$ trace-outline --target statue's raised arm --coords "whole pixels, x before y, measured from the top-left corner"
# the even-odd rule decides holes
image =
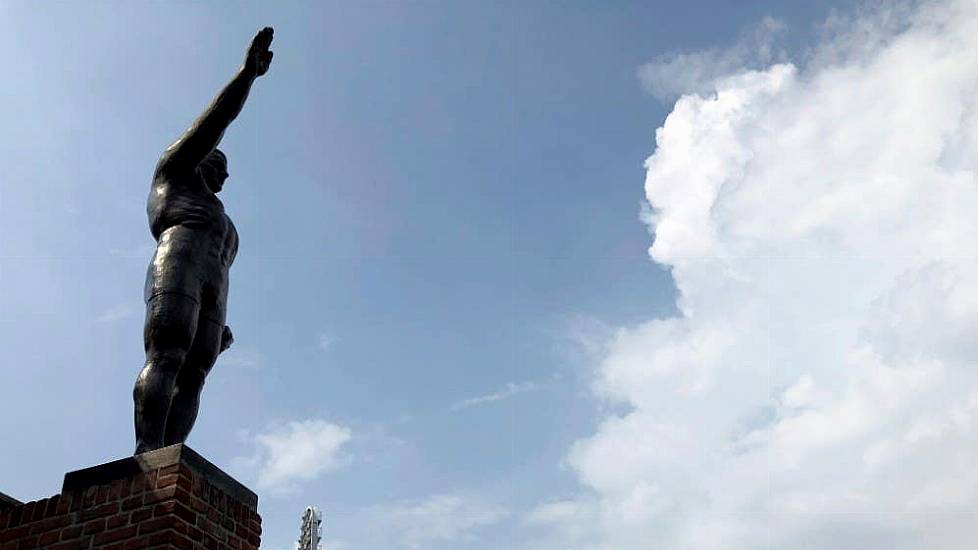
[[[224,87],[207,108],[194,122],[181,137],[166,149],[159,163],[159,169],[193,170],[212,151],[216,148],[228,126],[239,114],[247,98],[254,80],[268,71],[273,55],[269,48],[273,38],[273,28],[265,27],[257,33],[252,41],[243,64],[229,83]]]

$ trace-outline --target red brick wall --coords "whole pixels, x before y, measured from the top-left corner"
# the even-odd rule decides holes
[[[260,546],[261,519],[256,511],[229,496],[183,464],[173,464],[106,484],[70,492],[0,511],[0,550],[21,550],[39,548],[55,550],[132,550],[145,548],[162,549],[255,550]]]

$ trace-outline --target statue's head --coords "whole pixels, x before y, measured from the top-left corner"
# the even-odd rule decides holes
[[[215,193],[220,192],[228,176],[227,165],[227,159],[223,152],[218,149],[214,149],[199,165],[199,169],[205,183],[210,190]]]

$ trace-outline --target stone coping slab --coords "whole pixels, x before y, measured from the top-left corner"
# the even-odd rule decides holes
[[[108,484],[119,479],[130,478],[141,473],[176,464],[184,464],[195,472],[205,477],[208,481],[228,495],[257,511],[258,495],[252,491],[184,444],[176,444],[167,447],[79,470],[66,473],[63,482],[62,493],[84,489],[89,487]]]

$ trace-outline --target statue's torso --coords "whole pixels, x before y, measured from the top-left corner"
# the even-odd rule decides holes
[[[152,185],[147,205],[150,229],[158,243],[156,252],[148,270],[145,290],[147,299],[162,292],[176,292],[195,297],[204,308],[219,308],[222,318],[226,303],[228,271],[237,253],[238,237],[235,227],[225,212],[223,204],[213,192],[208,189],[196,172],[179,179],[158,174]]]

